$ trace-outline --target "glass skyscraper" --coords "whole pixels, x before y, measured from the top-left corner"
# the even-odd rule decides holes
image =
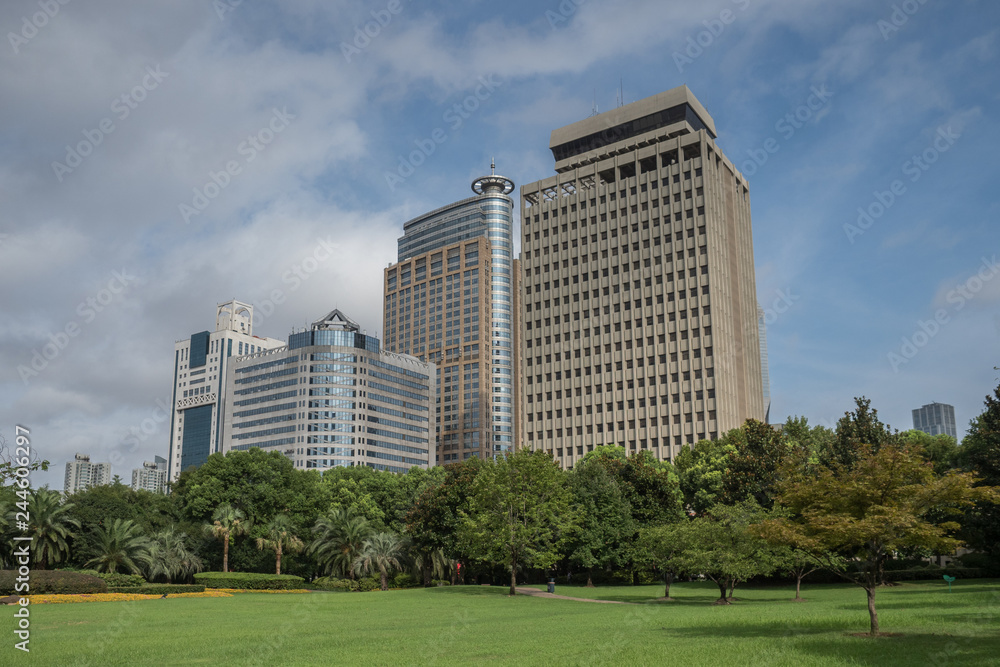
[[[516,300],[512,235],[513,219],[512,181],[496,174],[492,173],[473,182],[475,196],[432,211],[404,223],[404,235],[398,240],[398,262],[385,270],[385,312],[384,343],[387,350],[413,355],[437,364],[440,376],[438,401],[438,462],[445,463],[509,451],[515,447],[515,344]]]

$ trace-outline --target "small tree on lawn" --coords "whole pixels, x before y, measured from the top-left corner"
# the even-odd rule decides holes
[[[393,533],[382,532],[374,534],[365,540],[362,548],[353,565],[353,571],[359,574],[379,572],[382,592],[388,590],[388,575],[390,571],[403,570],[404,554],[404,542],[399,536]]]
[[[665,586],[663,600],[673,600],[670,596],[670,587],[676,575],[680,573],[685,565],[683,532],[686,527],[686,522],[645,528],[641,531],[638,545],[648,556],[648,562],[661,572]]]
[[[778,501],[792,513],[790,517],[772,518],[761,522],[758,532],[773,542],[786,544],[807,554],[819,565],[832,570],[864,589],[867,596],[871,636],[879,635],[879,625],[875,602],[875,592],[882,579],[883,563],[892,552],[908,548],[924,548],[943,553],[953,552],[962,542],[949,536],[960,527],[956,522],[931,522],[931,515],[960,512],[977,500],[997,497],[997,488],[973,486],[977,479],[971,474],[952,471],[938,477],[919,449],[910,445],[889,442],[877,447],[860,443],[843,457],[843,461],[815,468],[804,465],[801,459],[789,462],[778,486]],[[837,553],[862,567],[855,572]]]

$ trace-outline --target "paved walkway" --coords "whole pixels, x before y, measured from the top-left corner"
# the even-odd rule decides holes
[[[595,599],[572,597],[544,592],[541,589],[528,587],[516,587],[516,593],[521,594],[538,597],[558,599],[569,600],[584,602],[610,604],[636,604],[619,601],[603,600]]]

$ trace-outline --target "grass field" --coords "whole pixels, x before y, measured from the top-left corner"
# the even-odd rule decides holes
[[[632,604],[600,604],[522,596],[508,598],[504,587],[451,587],[368,593],[314,593],[306,595],[239,594],[231,598],[157,600],[32,606],[30,654],[14,650],[13,607],[0,608],[1,664],[82,665],[294,664],[393,665],[469,664],[776,665],[986,665],[1000,660],[1000,580],[957,581],[950,594],[944,582],[918,582],[878,591],[881,629],[901,636],[872,639],[851,635],[869,629],[862,589],[841,585],[803,586],[804,603],[794,603],[792,587],[738,589],[734,606],[712,606],[718,590],[707,584],[680,583],[670,589],[675,602]],[[662,586],[587,588],[558,585],[557,593],[571,596],[642,603],[662,596]]]

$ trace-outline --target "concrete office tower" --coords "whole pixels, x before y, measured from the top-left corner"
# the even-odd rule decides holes
[[[766,317],[764,309],[758,303],[758,326],[760,350],[764,413],[766,423],[770,423],[770,413],[771,401],[769,375],[769,366],[766,331]]]
[[[765,419],[748,184],[715,144],[715,121],[686,87],[680,87],[552,131],[551,144],[557,175],[522,187],[523,342],[524,400],[522,408],[527,446],[551,452],[565,466],[571,466],[595,446],[616,444],[672,460],[681,447],[740,426],[746,418]]]
[[[138,469],[133,469],[132,474],[131,488],[135,490],[145,490],[154,493],[166,493],[166,488],[168,471],[167,460],[159,456],[155,456],[154,462],[144,462],[142,468]]]
[[[433,441],[435,417],[432,407],[436,390],[434,365],[410,356],[380,351],[379,339],[362,333],[357,324],[336,309],[304,331],[291,334],[287,347],[256,352],[235,360],[226,373],[230,399],[226,402],[224,452],[257,448],[284,453],[298,468],[322,470],[335,467],[364,466],[401,473],[415,466],[427,468],[435,464]]]
[[[518,365],[515,361],[517,307],[512,249],[513,200],[507,195],[515,188],[512,181],[495,173],[472,182],[475,196],[441,208],[406,222],[398,246],[398,262],[385,269],[384,336],[386,349],[418,357],[437,364],[439,394],[437,398],[437,461],[442,464],[478,457],[492,456],[516,448],[515,402]]]
[[[957,429],[954,409],[952,405],[937,403],[926,404],[921,408],[912,410],[913,428],[932,435],[945,434],[957,439]]]
[[[76,454],[74,461],[67,462],[64,481],[64,494],[70,494],[96,486],[111,484],[111,467],[109,463],[91,463],[88,455]]]
[[[182,470],[202,465],[210,454],[221,451],[223,406],[226,398],[225,376],[231,358],[283,346],[283,341],[253,336],[253,306],[234,300],[217,306],[215,332],[203,331],[175,343],[175,366],[172,404],[173,408],[168,452],[170,481],[175,481]]]

